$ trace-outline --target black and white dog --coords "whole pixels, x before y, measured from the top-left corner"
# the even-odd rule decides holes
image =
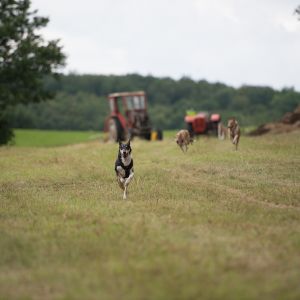
[[[133,178],[134,174],[133,164],[133,160],[131,156],[131,152],[132,150],[130,144],[130,140],[126,143],[119,142],[119,149],[118,156],[115,163],[115,171],[117,176],[117,180],[120,187],[120,188],[124,191],[123,196],[124,201],[127,197],[127,188],[129,184]]]

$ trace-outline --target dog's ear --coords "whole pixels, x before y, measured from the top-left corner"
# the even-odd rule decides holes
[[[119,145],[120,147],[122,143],[121,140],[118,140]]]
[[[127,143],[128,146],[130,146],[130,144],[131,140],[129,139]]]

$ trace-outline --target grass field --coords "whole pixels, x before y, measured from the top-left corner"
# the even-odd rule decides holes
[[[79,143],[90,141],[98,139],[99,141],[101,138],[101,133],[97,132],[89,131],[68,131],[42,130],[20,129],[14,130],[15,137],[14,142],[14,146],[21,147],[47,147],[60,146]]]
[[[113,171],[117,148],[115,144],[105,144],[97,141],[73,145],[46,148],[22,147],[0,147],[0,299],[212,299],[300,299],[300,133],[252,138],[242,136],[240,150],[236,153],[229,142],[203,138],[196,142],[185,155],[181,152],[170,137],[161,142],[132,141],[135,166],[135,178],[129,188],[129,199],[123,202],[121,190],[117,186]]]

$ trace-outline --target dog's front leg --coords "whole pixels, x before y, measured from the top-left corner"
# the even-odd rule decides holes
[[[238,135],[235,135],[232,141],[233,144],[236,144],[237,143]]]
[[[119,175],[119,176],[124,178],[125,176],[125,171],[121,166],[117,166],[117,171]]]
[[[233,144],[234,135],[233,132],[229,129],[228,134],[229,132],[230,140]]]
[[[238,149],[239,137],[237,134],[234,138],[233,143],[235,145],[235,149],[237,152]]]
[[[124,189],[123,196],[123,200],[126,200],[127,198],[127,186],[125,186]]]
[[[127,188],[129,184],[133,178],[134,176],[134,172],[132,171],[130,171],[130,173],[129,177],[125,180],[124,185],[124,189],[123,198],[124,200],[127,199]]]
[[[125,179],[120,176],[117,176],[117,180],[119,185],[122,190],[124,190],[124,185]]]
[[[129,177],[125,180],[125,184],[123,185],[128,186],[131,181],[132,180],[134,176],[134,172],[132,171],[131,170]]]
[[[238,150],[239,136],[240,135],[235,135],[232,140],[232,142],[236,151]]]

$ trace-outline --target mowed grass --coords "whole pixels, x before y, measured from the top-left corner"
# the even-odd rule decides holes
[[[0,147],[0,299],[256,299],[300,299],[300,134],[276,135],[251,138],[242,136],[240,150],[236,153],[229,141],[201,138],[184,155],[170,136],[162,142],[148,142],[136,140],[132,142],[135,167],[135,178],[129,188],[129,198],[125,202],[115,180],[114,163],[118,145],[94,142],[51,148]]]
[[[14,145],[18,147],[49,147],[80,143],[97,139],[100,140],[102,136],[100,132],[86,131],[68,131],[46,130],[19,129],[14,130],[15,136],[14,141]]]

